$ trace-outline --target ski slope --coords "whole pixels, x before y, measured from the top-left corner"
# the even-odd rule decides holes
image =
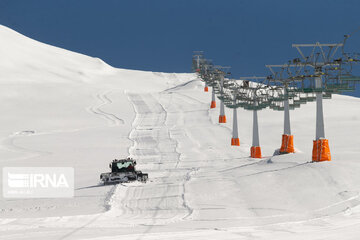
[[[232,115],[231,109],[226,109],[227,124],[218,124],[219,109],[209,109],[211,94],[203,92],[203,84],[194,74],[158,73],[113,68],[101,60],[40,43],[0,25],[0,167],[73,167],[75,171],[75,197],[68,199],[5,199],[0,195],[0,239],[91,239],[95,240],[122,239],[333,239],[360,239],[360,149],[359,98],[335,95],[332,100],[324,100],[325,129],[330,145],[333,162],[311,163],[312,142],[315,132],[315,103],[309,103],[290,113],[296,154],[271,156],[280,147],[283,121],[282,113],[266,110],[259,112],[260,141],[264,159],[249,159],[252,128],[252,112],[238,109],[240,147],[230,147]],[[112,159],[130,156],[137,159],[139,169],[149,173],[150,181],[145,184],[139,182],[103,186],[99,184],[99,174],[108,170],[108,164]]]

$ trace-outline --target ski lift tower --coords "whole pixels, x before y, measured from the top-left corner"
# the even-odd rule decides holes
[[[200,64],[200,72],[202,77],[201,77],[204,82],[205,82],[204,91],[204,92],[208,92],[208,84],[212,75],[213,71],[213,66],[211,62],[211,60],[202,58]]]
[[[300,63],[299,59],[295,59],[286,64],[280,65],[264,65],[269,69],[273,75],[268,77],[269,85],[273,85],[280,84],[280,87],[274,87],[270,90],[276,94],[272,94],[270,101],[277,102],[283,101],[283,107],[272,108],[278,110],[284,110],[284,124],[282,137],[282,141],[280,149],[280,154],[290,153],[294,153],[294,146],[293,135],[291,134],[290,115],[290,111],[289,98],[294,98],[295,94],[300,95],[300,92],[296,91],[296,87],[293,83],[300,82],[303,80],[301,73],[303,69],[302,64],[297,64]],[[272,68],[281,68],[280,71],[275,72]]]
[[[243,86],[246,90],[247,94],[247,98],[244,99],[245,103],[243,107],[247,110],[253,110],[253,130],[252,145],[250,150],[250,154],[252,158],[260,158],[262,157],[259,138],[258,119],[257,111],[266,108],[268,105],[266,88],[262,83],[246,81]],[[258,77],[255,76],[251,77],[240,77],[240,79],[249,80],[253,80],[266,79],[266,77]]]
[[[201,80],[205,82],[205,84],[204,91],[207,92],[208,91],[208,87],[209,85],[212,89],[211,101],[210,108],[216,108],[216,103],[215,98],[216,100],[216,94],[219,90],[218,69],[215,68],[211,61],[211,59],[206,59],[202,58],[200,64],[200,76]]]
[[[201,75],[199,76],[202,77],[202,75],[206,74],[207,71],[209,67],[209,60],[204,59],[203,51],[194,51],[193,58],[192,68],[194,72],[195,72]],[[203,80],[205,81],[204,92],[208,92],[208,87],[207,83],[204,78]]]
[[[216,95],[216,91],[219,91],[218,77],[218,71],[213,65],[211,62],[211,60],[207,59],[208,60],[203,60],[203,63],[201,64],[201,68],[200,72],[202,73],[201,76],[202,80],[205,82],[205,86],[204,91],[206,92],[208,91],[208,87],[209,85],[212,89],[211,101],[210,108],[216,108],[216,100],[215,102]]]
[[[315,139],[313,142],[312,161],[316,162],[325,161],[331,161],[331,157],[329,145],[328,140],[325,136],[324,122],[323,107],[323,82],[322,75],[324,75],[324,68],[328,67],[332,67],[339,64],[333,61],[334,57],[336,53],[339,48],[343,47],[343,43],[327,44],[321,44],[318,42],[314,44],[292,44],[292,47],[295,47],[298,51],[301,57],[304,61],[304,65],[307,66],[313,67],[315,76],[316,106],[316,132]],[[306,58],[302,50],[305,48],[311,48],[311,54]]]
[[[231,68],[229,67],[220,66],[216,66],[214,67],[218,70],[216,72],[218,77],[219,85],[220,96],[223,95],[224,91],[224,86],[225,76],[230,73],[228,73],[224,70],[229,69]],[[223,99],[220,99],[220,110],[219,119],[219,123],[226,123],[226,119],[224,102]]]
[[[240,146],[240,141],[238,135],[237,114],[237,108],[244,105],[244,102],[243,102],[246,98],[246,88],[244,87],[248,87],[248,83],[244,81],[239,84],[236,79],[228,79],[230,80],[225,83],[224,84],[224,92],[222,98],[226,107],[234,109],[233,110],[233,128],[231,141],[231,145],[234,146]]]
[[[193,51],[193,67],[195,71],[196,72],[200,72],[200,62],[203,57],[203,51]]]

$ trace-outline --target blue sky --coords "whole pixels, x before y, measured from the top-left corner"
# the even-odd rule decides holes
[[[34,39],[74,51],[101,58],[112,66],[125,68],[169,72],[190,72],[192,50],[204,50],[207,57],[213,59],[215,64],[231,66],[234,77],[249,75],[269,75],[268,71],[263,65],[268,64],[280,64],[298,56],[296,50],[291,47],[291,43],[334,42],[341,42],[344,34],[352,32],[360,26],[360,1],[356,0],[250,0],[225,0],[219,1],[209,0],[43,0],[0,0],[0,23]],[[360,52],[360,31],[350,38],[347,50]],[[356,95],[360,95],[359,89]]]

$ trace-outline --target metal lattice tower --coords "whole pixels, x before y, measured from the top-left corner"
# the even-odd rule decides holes
[[[259,133],[258,122],[258,118],[257,111],[267,107],[268,106],[267,95],[267,86],[261,83],[251,82],[247,80],[243,80],[240,84],[235,80],[232,81],[229,81],[226,85],[226,89],[229,91],[224,91],[223,97],[225,103],[227,107],[234,109],[233,132],[232,145],[238,141],[237,130],[238,132],[237,123],[237,107],[242,107],[247,110],[253,110],[253,133],[252,146],[250,150],[252,158],[261,158],[261,153]],[[263,77],[241,77],[241,79],[253,79],[251,80],[266,79]]]
[[[284,110],[284,123],[281,146],[279,150],[280,154],[287,153],[293,153],[294,149],[293,136],[291,132],[290,117],[290,110],[301,106],[299,105],[307,102],[303,100],[305,96],[301,96],[300,91],[295,91],[299,88],[295,84],[303,80],[295,78],[303,73],[304,69],[303,65],[297,63],[301,62],[297,59],[294,60],[282,65],[265,65],[269,69],[273,75],[270,75],[267,79],[268,85],[272,86],[269,93],[270,108],[277,110]],[[280,71],[274,71],[273,68],[280,68]]]
[[[251,157],[261,157],[260,141],[259,136],[257,111],[268,107],[273,110],[284,111],[284,126],[282,144],[280,151],[286,153],[293,152],[293,141],[290,122],[290,110],[298,108],[303,104],[316,100],[316,134],[313,149],[313,161],[325,161],[331,159],[328,141],[325,137],[324,120],[322,100],[331,98],[332,94],[355,90],[355,85],[360,82],[360,77],[351,75],[353,64],[360,62],[360,54],[352,54],[344,53],[344,44],[349,35],[345,35],[344,43],[332,44],[292,44],[298,51],[301,57],[294,59],[286,64],[278,65],[267,65],[272,73],[266,80],[260,83],[246,81],[242,81],[226,78],[227,74],[222,67],[213,65],[209,59],[205,59],[202,52],[195,52],[193,59],[193,68],[205,84],[204,90],[207,91],[208,86],[212,88],[211,109],[216,107],[216,96],[220,101],[220,109],[219,122],[226,122],[225,111],[225,106],[229,108],[233,108],[233,122],[232,145],[239,145],[237,118],[237,108],[242,107],[247,110],[253,110],[253,135],[251,151]],[[309,55],[305,56],[303,49],[311,49]],[[265,79],[261,77],[248,77],[243,79]],[[341,47],[343,53],[338,57],[338,51]],[[274,72],[273,68],[281,69]]]
[[[316,94],[316,134],[315,139],[313,143],[313,152],[312,161],[330,161],[331,159],[330,150],[329,146],[328,141],[325,137],[324,117],[323,110],[323,87],[324,87],[322,75],[324,75],[325,68],[331,68],[335,67],[339,65],[337,62],[333,61],[336,53],[339,48],[343,47],[343,43],[327,44],[321,44],[318,42],[314,44],[293,44],[292,46],[296,48],[301,56],[304,62],[304,66],[311,66],[314,70],[314,86]],[[302,50],[302,49],[306,48],[311,48],[311,53],[306,58]]]

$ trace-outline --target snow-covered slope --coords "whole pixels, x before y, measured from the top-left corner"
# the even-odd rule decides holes
[[[100,60],[40,43],[25,37],[0,25],[0,140],[0,167],[17,166],[69,166],[75,168],[75,197],[71,199],[0,199],[0,239],[215,239],[357,239],[360,235],[360,186],[359,139],[360,99],[338,95],[324,103],[326,132],[332,152],[333,162],[310,163],[313,136],[315,131],[315,104],[310,103],[291,113],[292,127],[297,154],[272,157],[272,153],[280,146],[283,113],[266,110],[259,112],[260,141],[265,158],[258,160],[248,158],[251,139],[251,111],[238,110],[240,147],[230,147],[232,114],[230,108],[226,110],[228,123],[221,125],[217,123],[219,109],[209,110],[210,94],[202,91],[203,85],[193,74],[174,74],[146,72],[113,68]],[[150,181],[145,184],[135,183],[107,186],[98,185],[98,175],[106,170],[110,160],[129,155],[138,159],[138,167],[149,173]]]

